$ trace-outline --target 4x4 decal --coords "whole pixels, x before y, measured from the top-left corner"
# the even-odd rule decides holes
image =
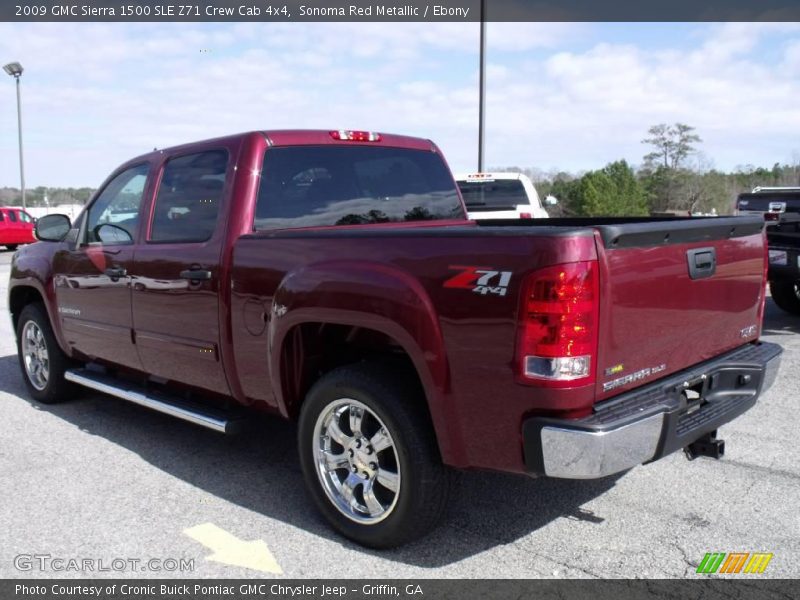
[[[461,272],[445,281],[444,287],[448,288],[469,289],[476,293],[483,295],[494,294],[501,296],[505,296],[512,276],[512,271],[502,271],[496,270],[490,267],[472,266],[462,266],[457,265],[447,267],[452,270],[457,270]]]

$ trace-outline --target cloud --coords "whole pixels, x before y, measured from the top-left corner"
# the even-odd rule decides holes
[[[0,55],[23,62],[23,93],[27,180],[33,185],[96,185],[120,162],[151,149],[246,130],[280,128],[362,128],[434,138],[455,170],[473,170],[476,162],[478,25],[474,23],[148,24],[0,24]],[[800,116],[795,106],[800,93],[800,29],[798,24],[740,23],[679,27],[668,24],[647,26],[664,34],[660,44],[651,43],[640,24],[611,30],[600,24],[536,23],[489,23],[488,28],[487,156],[489,164],[578,170],[596,168],[620,157],[637,164],[645,150],[640,141],[653,123],[685,121],[699,128],[705,153],[724,169],[743,163],[766,164],[792,158]],[[13,85],[0,86],[0,185],[16,185],[17,175]]]

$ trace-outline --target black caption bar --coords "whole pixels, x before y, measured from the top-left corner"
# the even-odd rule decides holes
[[[484,0],[435,0],[402,0],[386,2],[363,0],[218,0],[4,0],[0,5],[0,19],[4,21],[51,22],[67,21],[170,22],[228,21],[233,22],[392,21],[454,21],[459,22],[506,21],[618,22],[693,21],[719,22],[728,21],[800,21],[800,0],[642,0]]]
[[[723,579],[699,577],[693,580],[387,580],[92,580],[0,580],[0,596],[5,600],[87,600],[91,599],[114,600],[235,600],[282,599],[303,600],[372,600],[407,599],[432,600],[446,599],[461,600],[482,599],[533,598],[540,600],[559,598],[602,600],[638,600],[650,598],[702,598],[706,600],[726,600],[732,596],[756,600],[793,597],[797,581],[760,579]]]

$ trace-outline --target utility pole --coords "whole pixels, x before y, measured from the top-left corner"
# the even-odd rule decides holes
[[[485,123],[485,53],[486,37],[485,6],[486,0],[480,0],[480,37],[479,60],[479,119],[478,142],[478,172],[483,172],[484,168]]]

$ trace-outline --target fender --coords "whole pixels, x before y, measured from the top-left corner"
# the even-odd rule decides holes
[[[24,247],[16,252],[12,260],[9,283],[8,296],[9,310],[11,306],[11,298],[14,290],[23,287],[28,287],[36,290],[42,297],[54,335],[62,351],[68,356],[72,356],[72,347],[66,343],[57,309],[57,304],[52,276],[51,265],[52,257],[62,248],[59,243],[57,249],[50,247],[57,244],[40,242],[29,246]]]
[[[450,454],[456,432],[444,413],[442,399],[449,385],[449,372],[441,330],[435,309],[426,291],[418,280],[405,271],[385,264],[349,260],[317,263],[287,274],[274,294],[268,333],[268,359],[273,390],[281,413],[287,417],[289,412],[281,387],[280,372],[281,350],[287,334],[295,326],[309,322],[321,322],[362,327],[378,331],[394,339],[411,358],[423,385],[440,448],[443,458]]]

